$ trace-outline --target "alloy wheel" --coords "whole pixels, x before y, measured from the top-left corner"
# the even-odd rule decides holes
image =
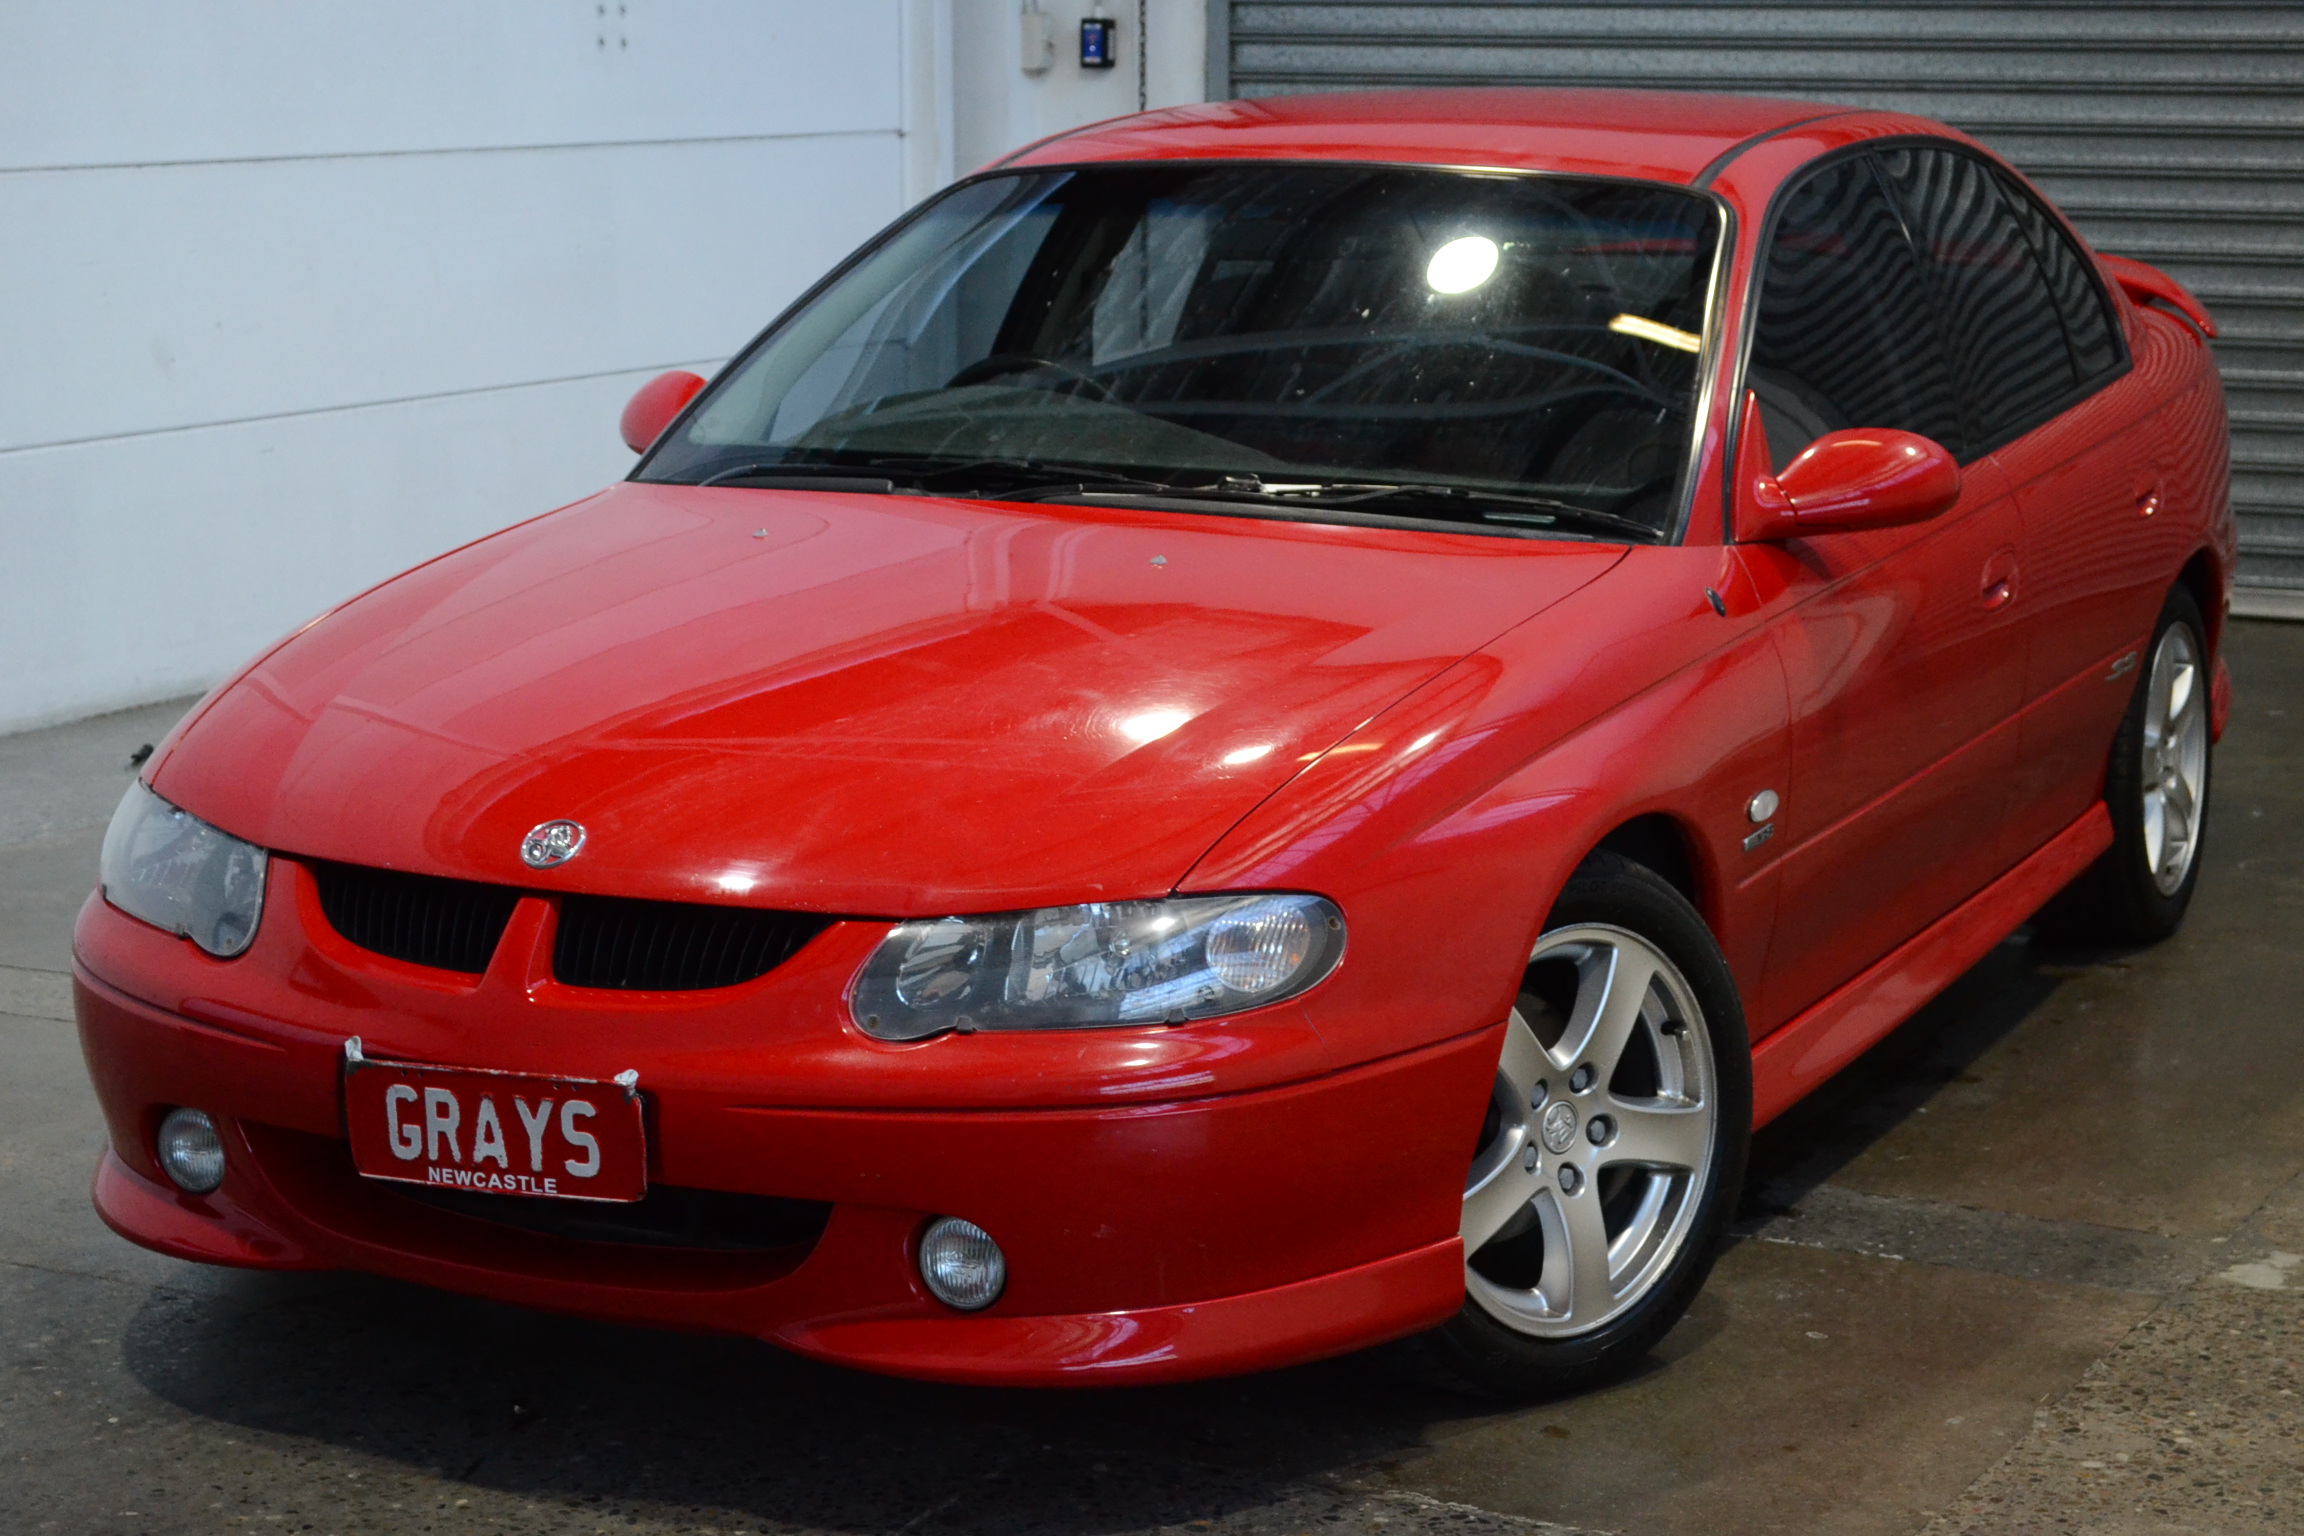
[[[1469,1295],[1494,1319],[1522,1334],[1563,1339],[1599,1328],[1637,1304],[1673,1264],[1696,1221],[1717,1140],[1717,1084],[1709,1034],[1691,985],[1661,950],[1630,930],[1590,923],[1544,934],[1531,955],[1519,1004],[1510,1018],[1482,1138],[1467,1181],[1461,1225]]]
[[[2143,851],[2156,888],[2165,897],[2182,888],[2195,856],[2203,812],[2208,744],[2207,702],[2198,648],[2188,624],[2171,623],[2155,649],[2148,679],[2142,745]]]

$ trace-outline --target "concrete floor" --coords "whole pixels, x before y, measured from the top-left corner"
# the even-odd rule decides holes
[[[840,1373],[751,1345],[574,1322],[347,1275],[268,1277],[183,1266],[111,1238],[86,1206],[100,1132],[67,1016],[68,930],[132,749],[166,729],[165,706],[0,741],[0,1201],[0,1531],[641,1532],[1513,1532],[1564,1527],[1664,1536],[1746,1533],[2304,1531],[2304,1049],[2304,626],[2239,624],[2229,647],[2240,703],[2221,752],[2204,882],[2184,934],[2146,954],[2074,954],[2013,940],[1815,1099],[1762,1135],[1739,1237],[1695,1310],[1640,1379],[1577,1401],[1507,1410],[1407,1388],[1355,1360],[1189,1388],[1061,1395],[943,1389]]]

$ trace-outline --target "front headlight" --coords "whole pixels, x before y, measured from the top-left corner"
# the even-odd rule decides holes
[[[1332,971],[1344,952],[1344,923],[1338,907],[1321,897],[1301,894],[1250,894],[1091,904],[1000,915],[907,922],[894,929],[863,970],[850,1003],[859,1028],[883,1040],[915,1040],[946,1031],[1076,1028],[1135,1023],[1181,1023],[1263,1006],[1302,992]]]
[[[106,900],[129,915],[189,939],[210,955],[227,958],[244,953],[254,938],[262,908],[268,859],[265,850],[228,835],[161,799],[139,780],[132,784],[111,821],[100,855],[100,882]]]

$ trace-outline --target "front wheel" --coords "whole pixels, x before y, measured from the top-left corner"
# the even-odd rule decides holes
[[[1702,1285],[1738,1197],[1750,1127],[1750,1056],[1733,978],[1700,917],[1672,887],[1646,868],[1611,854],[1597,854],[1568,883],[1528,961],[1466,1183],[1461,1229],[1466,1255],[1466,1303],[1449,1324],[1394,1347],[1400,1365],[1433,1384],[1510,1396],[1559,1395],[1597,1386],[1634,1366],[1686,1310]]]

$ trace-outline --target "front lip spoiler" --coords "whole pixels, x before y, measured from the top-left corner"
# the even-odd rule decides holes
[[[883,1374],[973,1385],[1032,1386],[1150,1385],[1267,1369],[1274,1339],[1286,1338],[1290,1357],[1300,1363],[1352,1352],[1440,1325],[1464,1306],[1464,1261],[1461,1238],[1452,1237],[1425,1247],[1269,1290],[1164,1307],[1077,1315],[869,1318],[794,1325],[768,1334],[769,1341],[807,1356]]]
[[[106,1147],[93,1180],[92,1201],[99,1216],[114,1233],[138,1245],[180,1259],[223,1266],[277,1270],[324,1270],[337,1267],[313,1255],[306,1247],[227,1197],[182,1195],[131,1170],[114,1149]]]

